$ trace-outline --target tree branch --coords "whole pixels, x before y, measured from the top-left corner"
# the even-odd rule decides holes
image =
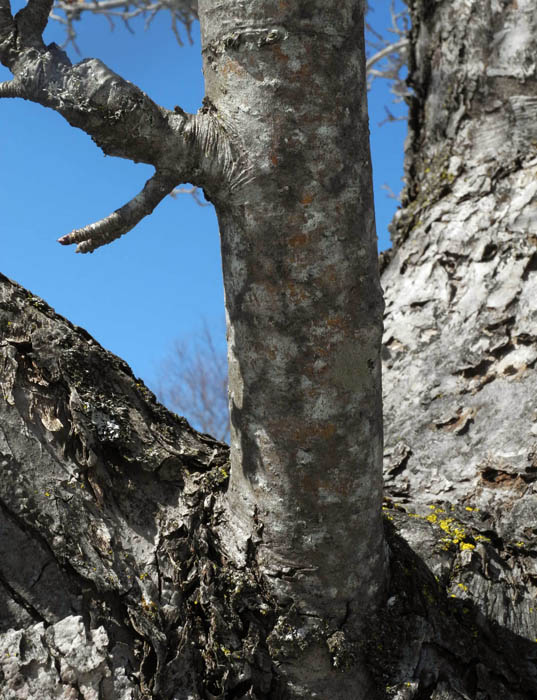
[[[63,246],[78,243],[76,253],[90,253],[99,247],[111,242],[134,228],[143,218],[151,213],[154,209],[175,187],[178,183],[175,177],[157,171],[147,182],[142,191],[129,202],[108,216],[97,222],[71,232],[58,239]]]
[[[0,83],[0,98],[21,97],[55,110],[72,125],[85,131],[105,154],[154,165],[156,172],[138,196],[108,217],[92,225],[76,230],[59,240],[64,244],[79,243],[77,252],[89,252],[129,231],[180,183],[189,182],[202,187],[216,197],[223,191],[237,186],[248,174],[231,143],[226,127],[206,106],[194,115],[187,114],[177,106],[173,112],[158,105],[136,86],[122,78],[97,59],[87,59],[73,65],[63,50],[54,44],[44,46],[41,35],[46,23],[52,0],[29,0],[28,5],[11,19],[9,0],[0,0],[0,59],[12,72],[13,80]]]
[[[15,23],[11,11],[10,0],[0,0],[0,60],[3,64],[6,59],[15,31]]]
[[[2,84],[0,97],[20,97],[53,109],[59,113],[72,125],[86,131],[105,153],[157,166],[163,154],[164,144],[171,133],[169,118],[170,112],[158,106],[138,88],[110,70],[107,66],[97,59],[87,59],[73,66],[65,53],[54,44],[37,49],[35,35],[29,37],[30,45],[24,42],[21,48],[11,47],[8,65],[14,76],[12,81]],[[18,15],[15,19],[18,32]]]
[[[0,0],[0,35],[14,28],[14,21],[12,16],[11,9],[10,0]]]
[[[49,15],[52,9],[53,0],[28,0],[27,5],[18,12],[15,17],[15,21],[19,32],[24,42],[30,45],[34,43],[38,46],[43,46],[42,35],[45,28],[48,22]]]
[[[83,13],[88,12],[105,16],[110,22],[112,29],[114,25],[114,19],[120,19],[128,26],[128,21],[140,15],[146,17],[146,28],[150,25],[156,15],[162,11],[169,11],[171,18],[171,28],[179,44],[183,45],[178,27],[178,23],[182,24],[186,30],[188,39],[192,43],[191,29],[193,22],[198,18],[197,7],[197,0],[105,0],[99,2],[93,0],[81,1],[65,0],[55,0],[54,7],[54,13],[51,17],[65,25],[67,37],[64,46],[71,42],[77,51],[76,41],[76,31],[73,23],[80,20]],[[63,16],[57,13],[62,12]]]
[[[409,39],[405,38],[393,43],[388,45],[383,48],[370,58],[366,61],[366,71],[369,72],[374,64],[386,57],[398,52],[407,47],[409,43]]]
[[[47,46],[43,44],[41,35],[46,24],[52,0],[32,0],[12,19],[8,0],[0,0],[0,59],[13,73],[13,81],[1,84],[0,97],[21,97],[53,109],[62,115],[71,125],[82,129],[108,154],[154,165],[159,170],[177,170],[178,164],[184,165],[186,156],[192,149],[191,141],[175,138],[188,121],[188,116],[183,113],[175,114],[157,105],[136,86],[122,78],[97,59],[86,59],[73,66],[65,53],[54,44]],[[176,142],[177,150],[172,154],[168,154],[170,141]]]
[[[8,81],[0,82],[0,98],[8,98],[23,97],[20,88],[14,80]]]

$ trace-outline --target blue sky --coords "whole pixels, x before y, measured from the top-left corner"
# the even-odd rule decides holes
[[[189,195],[165,199],[149,218],[120,240],[89,255],[74,255],[74,248],[59,246],[57,237],[107,215],[137,194],[153,171],[151,167],[105,156],[84,133],[71,127],[54,112],[24,100],[0,100],[0,271],[45,299],[55,310],[89,331],[104,346],[125,359],[150,388],[155,388],[159,369],[175,338],[185,339],[199,331],[203,320],[223,330],[223,291],[217,223],[212,206],[199,207]],[[130,34],[119,21],[112,33],[105,18],[88,16],[78,25],[80,57],[71,48],[67,50],[74,63],[84,57],[99,57],[113,70],[142,88],[153,100],[170,109],[177,104],[192,113],[202,104],[203,88],[198,25],[194,26],[194,45],[179,46],[171,32],[169,18],[162,13],[145,32],[142,21],[132,23],[136,34]],[[377,80],[369,96],[370,120],[379,249],[390,247],[387,226],[398,204],[381,187],[385,183],[396,193],[400,192],[406,122],[378,125],[385,117],[384,106],[392,103],[387,82]],[[379,32],[389,25],[389,0],[376,0],[369,20]],[[62,27],[51,20],[44,39],[62,44],[64,37]],[[0,80],[10,79],[10,73],[0,65]],[[21,4],[12,2],[15,11]]]

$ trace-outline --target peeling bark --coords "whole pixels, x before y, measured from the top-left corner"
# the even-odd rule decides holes
[[[233,699],[282,700],[316,697],[307,690],[315,681],[317,698],[436,698],[502,698],[530,700],[537,691],[535,617],[530,599],[532,549],[500,538],[501,517],[467,506],[436,500],[433,508],[386,499],[383,512],[390,555],[389,584],[378,612],[363,619],[363,635],[354,640],[345,627],[308,630],[298,608],[283,604],[273,594],[253,556],[244,567],[226,556],[228,536],[222,526],[229,473],[229,448],[192,430],[184,420],[167,412],[121,360],[106,351],[84,331],[55,314],[42,300],[0,275],[0,634],[0,693],[5,700],[84,697],[89,700],[196,700]],[[414,457],[403,445],[393,453],[392,466],[401,469]],[[504,491],[513,487],[500,472],[489,469],[485,477]],[[290,676],[289,666],[307,657],[301,684]],[[349,676],[356,685],[350,691],[341,684]]]
[[[8,24],[0,26],[0,58],[13,74],[12,81],[0,85],[0,98],[22,97],[56,110],[72,125],[85,130],[105,153],[155,165],[156,172],[139,195],[105,219],[62,236],[60,243],[78,243],[78,252],[90,252],[127,232],[182,180],[202,187],[215,206],[220,223],[229,343],[231,427],[231,473],[229,489],[218,497],[218,516],[210,523],[218,554],[254,575],[274,616],[269,628],[256,633],[269,651],[278,685],[291,697],[321,697],[330,693],[343,700],[372,694],[369,672],[356,651],[353,664],[334,666],[332,651],[357,644],[367,618],[381,601],[386,583],[387,555],[382,526],[382,433],[380,349],[383,304],[377,269],[367,118],[363,14],[364,0],[344,0],[332,8],[321,2],[204,2],[199,5],[207,95],[197,115],[163,109],[95,58],[73,65],[57,46],[44,46],[41,36],[51,3],[35,0],[10,20],[8,0],[0,0]],[[99,506],[105,508],[106,489],[90,469],[88,483]],[[159,679],[163,639],[156,631],[151,638]],[[119,423],[103,418],[103,439],[115,438]],[[60,420],[53,405],[40,423],[53,426]]]
[[[413,88],[405,162],[406,182],[402,206],[392,225],[393,251],[384,256],[382,280],[386,303],[384,346],[385,475],[387,492],[397,504],[429,522],[439,553],[430,566],[440,579],[463,584],[459,590],[449,584],[475,613],[515,637],[529,666],[520,672],[529,698],[536,694],[534,663],[537,634],[535,555],[537,551],[535,449],[537,430],[535,409],[537,345],[535,260],[537,236],[537,81],[536,62],[537,10],[534,2],[481,0],[429,3],[413,0],[409,83]],[[475,664],[464,684],[453,671],[438,677],[439,660],[426,655],[424,638],[420,666],[437,675],[429,698],[525,697],[509,675],[498,674],[494,686]],[[441,548],[460,549],[458,571],[448,559],[441,563]],[[457,537],[453,527],[458,518],[462,533],[470,523],[477,537]],[[423,683],[409,697],[421,697]],[[459,513],[450,523],[451,506]],[[438,506],[447,512],[434,518]]]

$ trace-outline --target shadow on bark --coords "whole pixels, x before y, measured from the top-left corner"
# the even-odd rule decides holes
[[[123,361],[106,351],[84,331],[59,316],[39,298],[0,275],[0,689],[3,698],[70,697],[69,693],[104,700],[124,700],[137,698],[227,700],[253,698],[268,700],[305,697],[283,681],[286,662],[312,648],[344,677],[353,678],[366,661],[380,697],[430,699],[535,698],[537,691],[537,644],[486,618],[477,599],[452,597],[456,570],[478,582],[490,578],[491,562],[503,556],[500,543],[479,544],[490,553],[477,561],[474,551],[462,557],[459,547],[444,547],[432,538],[430,523],[387,501],[386,526],[392,558],[390,591],[385,605],[360,639],[353,639],[345,626],[303,634],[303,623],[293,607],[279,608],[255,565],[255,542],[247,566],[240,568],[222,555],[223,500],[229,477],[228,446],[194,431],[185,420],[166,411]],[[506,610],[516,586],[506,579],[501,585]],[[398,533],[411,540],[412,549]]]

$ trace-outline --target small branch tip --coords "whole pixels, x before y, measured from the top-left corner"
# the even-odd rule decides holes
[[[75,229],[57,240],[62,245],[77,244],[76,253],[90,253],[98,248],[115,240],[134,228],[144,217],[151,213],[161,200],[170,193],[178,183],[176,178],[172,178],[157,171],[148,181],[141,192],[125,205],[108,216],[94,223],[79,229]]]

